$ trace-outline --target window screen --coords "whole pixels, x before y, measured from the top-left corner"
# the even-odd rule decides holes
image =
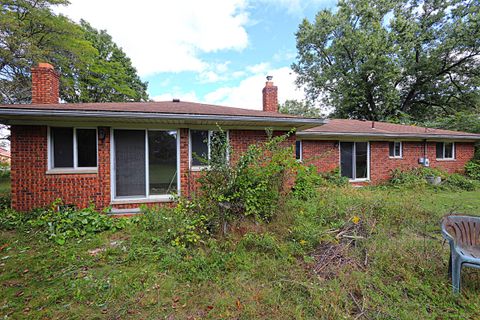
[[[400,142],[390,142],[389,145],[389,156],[392,157],[401,157],[401,151],[402,143]]]
[[[453,143],[451,142],[447,143],[444,143],[444,158],[449,159],[453,159],[454,155],[453,147]]]
[[[355,153],[356,178],[358,179],[362,179],[367,178],[368,164],[368,143],[366,142],[356,142],[355,145]]]
[[[97,152],[96,129],[76,129],[77,147],[77,154],[78,160],[77,167],[97,167]]]
[[[441,142],[437,142],[436,145],[436,158],[438,159],[442,159],[444,158],[443,153],[443,143]]]
[[[301,151],[302,153],[301,146],[302,142],[300,141],[296,141],[296,150],[295,148],[296,154],[296,159],[299,160],[301,159]]]
[[[53,127],[50,130],[53,148],[53,155],[52,168],[73,168],[74,164],[73,141],[73,128]]]
[[[149,195],[164,195],[176,192],[177,188],[177,135],[175,131],[148,131],[149,161]]]
[[[341,142],[340,146],[341,158],[341,175],[345,177],[347,177],[351,179],[353,178],[353,147],[354,143],[352,142]]]
[[[146,196],[146,168],[145,131],[143,130],[114,130],[115,162],[116,196],[131,196]]]
[[[204,165],[206,164],[205,161],[208,160],[208,130],[190,130],[191,140],[191,163],[193,166]]]

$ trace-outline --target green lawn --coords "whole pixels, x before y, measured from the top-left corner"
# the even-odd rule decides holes
[[[450,283],[446,275],[448,248],[441,238],[439,223],[442,216],[450,211],[480,214],[480,192],[436,192],[432,190],[406,190],[384,188],[368,189],[322,189],[314,200],[287,200],[283,209],[270,224],[240,223],[224,239],[220,236],[194,248],[182,250],[161,242],[162,235],[132,225],[122,231],[101,233],[80,241],[70,240],[63,246],[54,244],[35,231],[0,231],[0,317],[39,319],[85,319],[96,318],[121,319],[368,319],[480,319],[480,280],[478,271],[465,269],[462,294],[458,296],[451,295]],[[343,252],[333,251],[341,238],[340,230],[351,230],[346,234],[358,239]],[[319,264],[319,257],[333,257],[328,264]],[[351,221],[355,216],[361,220],[356,226]],[[101,249],[95,256],[88,252],[94,249]]]

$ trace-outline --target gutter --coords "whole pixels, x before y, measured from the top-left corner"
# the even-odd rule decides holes
[[[0,117],[7,119],[14,119],[18,117],[50,117],[81,118],[121,119],[130,120],[134,119],[143,120],[141,119],[150,120],[154,119],[163,120],[173,120],[212,121],[230,121],[235,122],[242,121],[255,122],[260,124],[266,122],[278,124],[298,124],[305,128],[313,127],[325,124],[329,120],[321,119],[316,119],[302,118],[246,116],[217,115],[195,114],[158,113],[144,112],[105,111],[94,111],[62,110],[44,110],[24,109],[0,108]]]
[[[429,139],[446,139],[469,140],[480,140],[480,134],[473,135],[457,134],[459,135],[439,134],[431,134],[397,133],[364,133],[342,132],[337,133],[335,132],[317,132],[301,131],[297,132],[297,136],[303,138],[319,138],[323,137],[336,138],[340,137],[355,138],[369,137],[376,138],[406,138]]]

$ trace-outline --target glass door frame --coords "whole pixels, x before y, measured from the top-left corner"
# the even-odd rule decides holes
[[[353,143],[352,158],[352,174],[354,178],[349,178],[350,183],[351,182],[359,182],[370,181],[370,142],[368,141],[348,141],[344,140],[346,141],[339,141],[338,145],[339,161],[340,175],[342,170],[341,165],[341,146],[342,142],[345,143]],[[367,144],[367,174],[366,178],[356,178],[356,143],[364,143],[366,142]]]
[[[111,197],[111,201],[132,201],[136,202],[143,201],[172,201],[174,197],[170,194],[160,195],[149,195],[149,156],[148,135],[148,131],[171,131],[176,132],[176,152],[177,174],[176,172],[177,180],[177,195],[181,195],[181,175],[180,171],[181,167],[180,156],[181,155],[180,148],[180,129],[156,128],[112,127],[110,130],[110,177]],[[116,196],[116,176],[115,151],[114,130],[144,130],[145,132],[145,174],[145,191],[146,197],[124,196]]]

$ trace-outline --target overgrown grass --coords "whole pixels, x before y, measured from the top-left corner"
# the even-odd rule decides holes
[[[0,231],[0,317],[39,319],[50,318],[87,319],[91,318],[124,319],[197,318],[224,319],[478,319],[480,315],[478,271],[464,269],[462,295],[452,296],[447,271],[448,248],[441,239],[439,223],[442,216],[450,212],[479,214],[480,192],[457,192],[424,188],[414,190],[385,187],[379,188],[324,187],[307,199],[288,198],[270,224],[245,220],[234,223],[226,236],[218,236],[187,248],[175,246],[159,219],[150,216],[119,231],[107,231],[77,239],[68,239],[63,246],[55,244],[35,228]],[[350,224],[356,216],[365,227],[365,237],[357,239],[349,252],[356,265],[348,264],[333,271],[335,276],[327,279],[312,271],[316,262],[312,254],[324,243],[338,243],[338,231]],[[170,220],[170,228],[176,227]]]

